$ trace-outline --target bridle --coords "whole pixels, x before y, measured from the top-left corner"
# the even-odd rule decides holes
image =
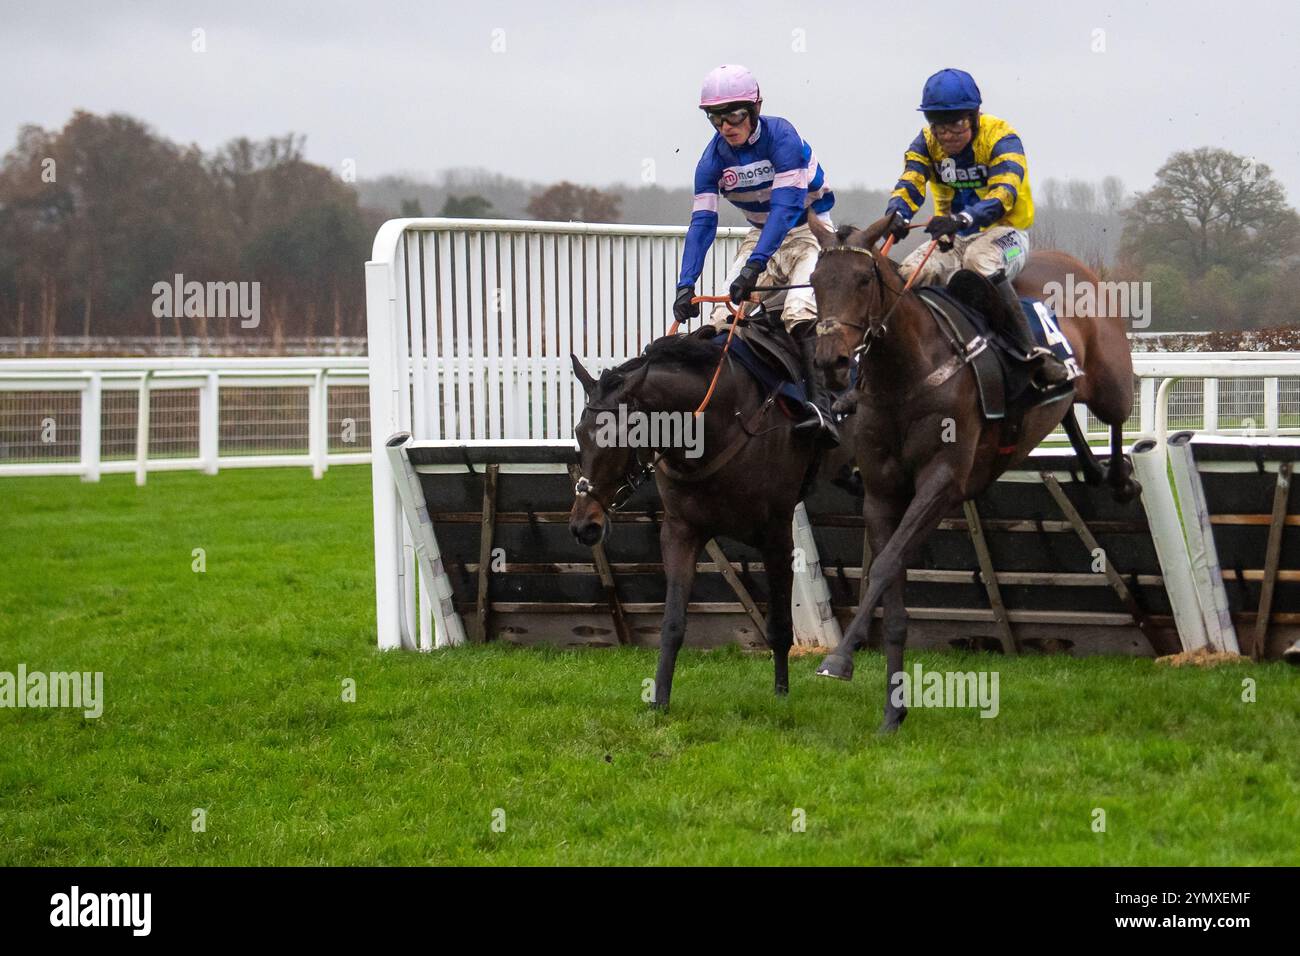
[[[875,340],[885,335],[888,330],[888,323],[907,289],[896,293],[895,301],[886,311],[884,316],[879,323],[872,323],[869,316],[866,324],[838,318],[830,318],[819,320],[818,335],[833,334],[836,328],[841,327],[852,329],[861,333],[859,345],[853,350],[853,357],[859,360],[867,353]],[[853,246],[838,246],[822,251],[821,257],[836,254],[852,253],[867,256],[871,263],[875,281],[879,289],[880,305],[884,309],[886,293],[895,291],[888,288],[875,253],[870,249]]]
[[[762,419],[776,406],[776,392],[774,391],[744,418],[738,410],[734,414],[739,423],[739,431],[731,441],[706,464],[698,469],[683,471],[660,449],[650,449],[652,454],[649,460],[643,460],[640,447],[632,447],[631,463],[623,475],[623,481],[615,490],[608,505],[599,500],[595,484],[584,475],[579,475],[574,487],[575,497],[590,496],[609,513],[616,513],[631,497],[648,476],[659,470],[673,482],[697,484],[708,480],[734,459],[752,438],[775,430],[780,426],[759,430]],[[604,412],[617,412],[616,407],[585,405],[580,423],[589,411]],[[635,405],[624,401],[624,406],[631,412],[641,412]]]
[[[615,490],[608,503],[602,502],[598,496],[596,485],[584,475],[579,476],[574,487],[575,497],[591,496],[607,513],[615,514],[630,500],[637,490],[654,471],[658,461],[659,453],[653,449],[650,461],[642,461],[640,448],[632,447],[631,463],[623,475],[623,482]],[[590,412],[619,412],[617,407],[596,406],[588,404],[584,408],[580,421]],[[624,403],[629,412],[638,410],[634,406]]]
[[[896,291],[888,288],[876,254],[872,249],[843,245],[821,251],[821,257],[839,253],[850,253],[864,255],[870,259],[876,283],[880,290],[880,305],[884,308],[887,292],[894,293],[895,299],[878,323],[869,322],[865,325],[836,318],[819,320],[818,335],[833,334],[836,327],[842,326],[862,333],[859,344],[853,351],[853,359],[860,361],[870,349],[873,343],[887,333],[889,321],[919,275],[925,263],[937,245],[938,240],[934,239],[930,243],[924,256],[901,289]],[[886,255],[892,244],[892,236],[881,250],[880,255]]]

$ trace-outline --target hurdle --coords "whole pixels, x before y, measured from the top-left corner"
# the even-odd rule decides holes
[[[652,482],[642,488],[600,553],[578,548],[566,530],[572,498],[573,427],[585,399],[568,366],[572,351],[596,374],[633,356],[667,328],[684,228],[418,218],[385,223],[366,266],[378,646],[430,650],[471,640],[599,645],[654,644],[663,592],[655,532],[662,515]],[[1300,354],[1134,354],[1139,403],[1126,430],[1144,495],[1125,507],[1080,481],[1071,454],[1047,446],[945,522],[907,579],[912,645],[1031,653],[1152,655],[1200,648],[1274,657],[1298,637],[1300,554],[1290,493],[1291,453],[1300,437]],[[801,507],[793,528],[807,565],[795,582],[796,639],[809,646],[833,644],[852,614],[870,565],[858,501],[824,481]],[[760,557],[735,541],[717,541],[700,561],[687,641],[761,647],[766,582]],[[1220,378],[1262,382],[1259,420],[1238,427],[1220,407]],[[706,265],[701,292],[717,291],[744,229],[722,230]],[[1180,378],[1201,378],[1195,436],[1183,427],[1189,407]]]

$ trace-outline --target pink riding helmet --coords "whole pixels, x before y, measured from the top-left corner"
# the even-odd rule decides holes
[[[722,105],[734,102],[751,102],[756,103],[761,99],[758,83],[750,71],[744,66],[732,64],[718,66],[706,76],[702,86],[700,104],[701,108]]]

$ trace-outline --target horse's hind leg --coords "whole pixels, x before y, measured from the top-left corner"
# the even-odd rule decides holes
[[[1072,407],[1067,411],[1062,423],[1079,462],[1086,484],[1097,485],[1103,481],[1105,476],[1101,466],[1089,445]]]
[[[790,522],[786,521],[782,530],[773,529],[765,539],[766,543],[763,551],[769,594],[769,605],[766,623],[766,638],[773,655],[775,678],[775,693],[780,696],[789,694],[788,657],[793,641],[792,619],[793,545]]]
[[[1136,498],[1142,492],[1141,484],[1132,478],[1132,465],[1123,453],[1122,423],[1111,425],[1111,454],[1107,466],[1106,482],[1111,488],[1112,498],[1121,503],[1126,503]]]
[[[653,708],[667,710],[669,705],[676,658],[684,640],[687,606],[695,575],[700,543],[692,530],[682,522],[669,519],[662,526],[660,538],[667,588],[661,633],[659,657],[655,680]]]

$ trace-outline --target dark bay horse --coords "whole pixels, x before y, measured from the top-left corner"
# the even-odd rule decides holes
[[[873,558],[863,599],[842,639],[816,672],[822,676],[852,679],[852,651],[865,640],[876,605],[883,602],[888,689],[901,674],[908,621],[903,599],[906,567],[949,511],[981,493],[1003,472],[1021,462],[1064,419],[1083,461],[1092,458],[1066,399],[1026,410],[1014,450],[1000,448],[1001,423],[985,421],[978,406],[973,369],[962,367],[948,378],[937,374],[954,355],[922,300],[904,287],[897,264],[875,248],[890,223],[886,217],[864,230],[835,233],[813,224],[824,251],[812,278],[820,317],[817,361],[834,387],[842,387],[852,354],[869,334],[872,341],[858,368],[856,409],[850,424],[865,492],[864,518]],[[1106,477],[1117,500],[1131,500],[1140,490],[1122,453],[1122,427],[1133,405],[1132,361],[1121,319],[1061,317],[1059,323],[1086,375],[1076,381],[1075,401],[1082,401],[1111,428],[1112,450]],[[1020,294],[1043,297],[1043,286],[1072,272],[1076,283],[1099,280],[1084,264],[1061,252],[1034,252],[1014,284]],[[895,730],[907,715],[887,691],[882,731]],[[1101,481],[1101,468],[1093,458],[1084,470],[1090,481]]]
[[[692,334],[657,339],[642,355],[594,379],[574,356],[573,368],[586,393],[587,403],[576,429],[581,474],[570,516],[570,530],[579,542],[591,546],[608,535],[613,514],[647,473],[654,474],[664,511],[660,540],[667,589],[652,707],[668,708],[676,659],[684,639],[687,607],[701,549],[715,536],[726,536],[756,547],[763,555],[769,594],[765,637],[773,652],[776,694],[788,694],[788,653],[792,644],[793,514],[814,455],[813,439],[792,433],[792,424],[752,377],[730,361],[724,366],[707,409],[696,419],[692,415],[706,393],[719,360],[719,349]],[[655,447],[611,443],[608,426],[620,407],[643,416],[670,414],[661,423],[694,421],[703,427],[697,454],[682,441],[664,441],[662,428]]]

